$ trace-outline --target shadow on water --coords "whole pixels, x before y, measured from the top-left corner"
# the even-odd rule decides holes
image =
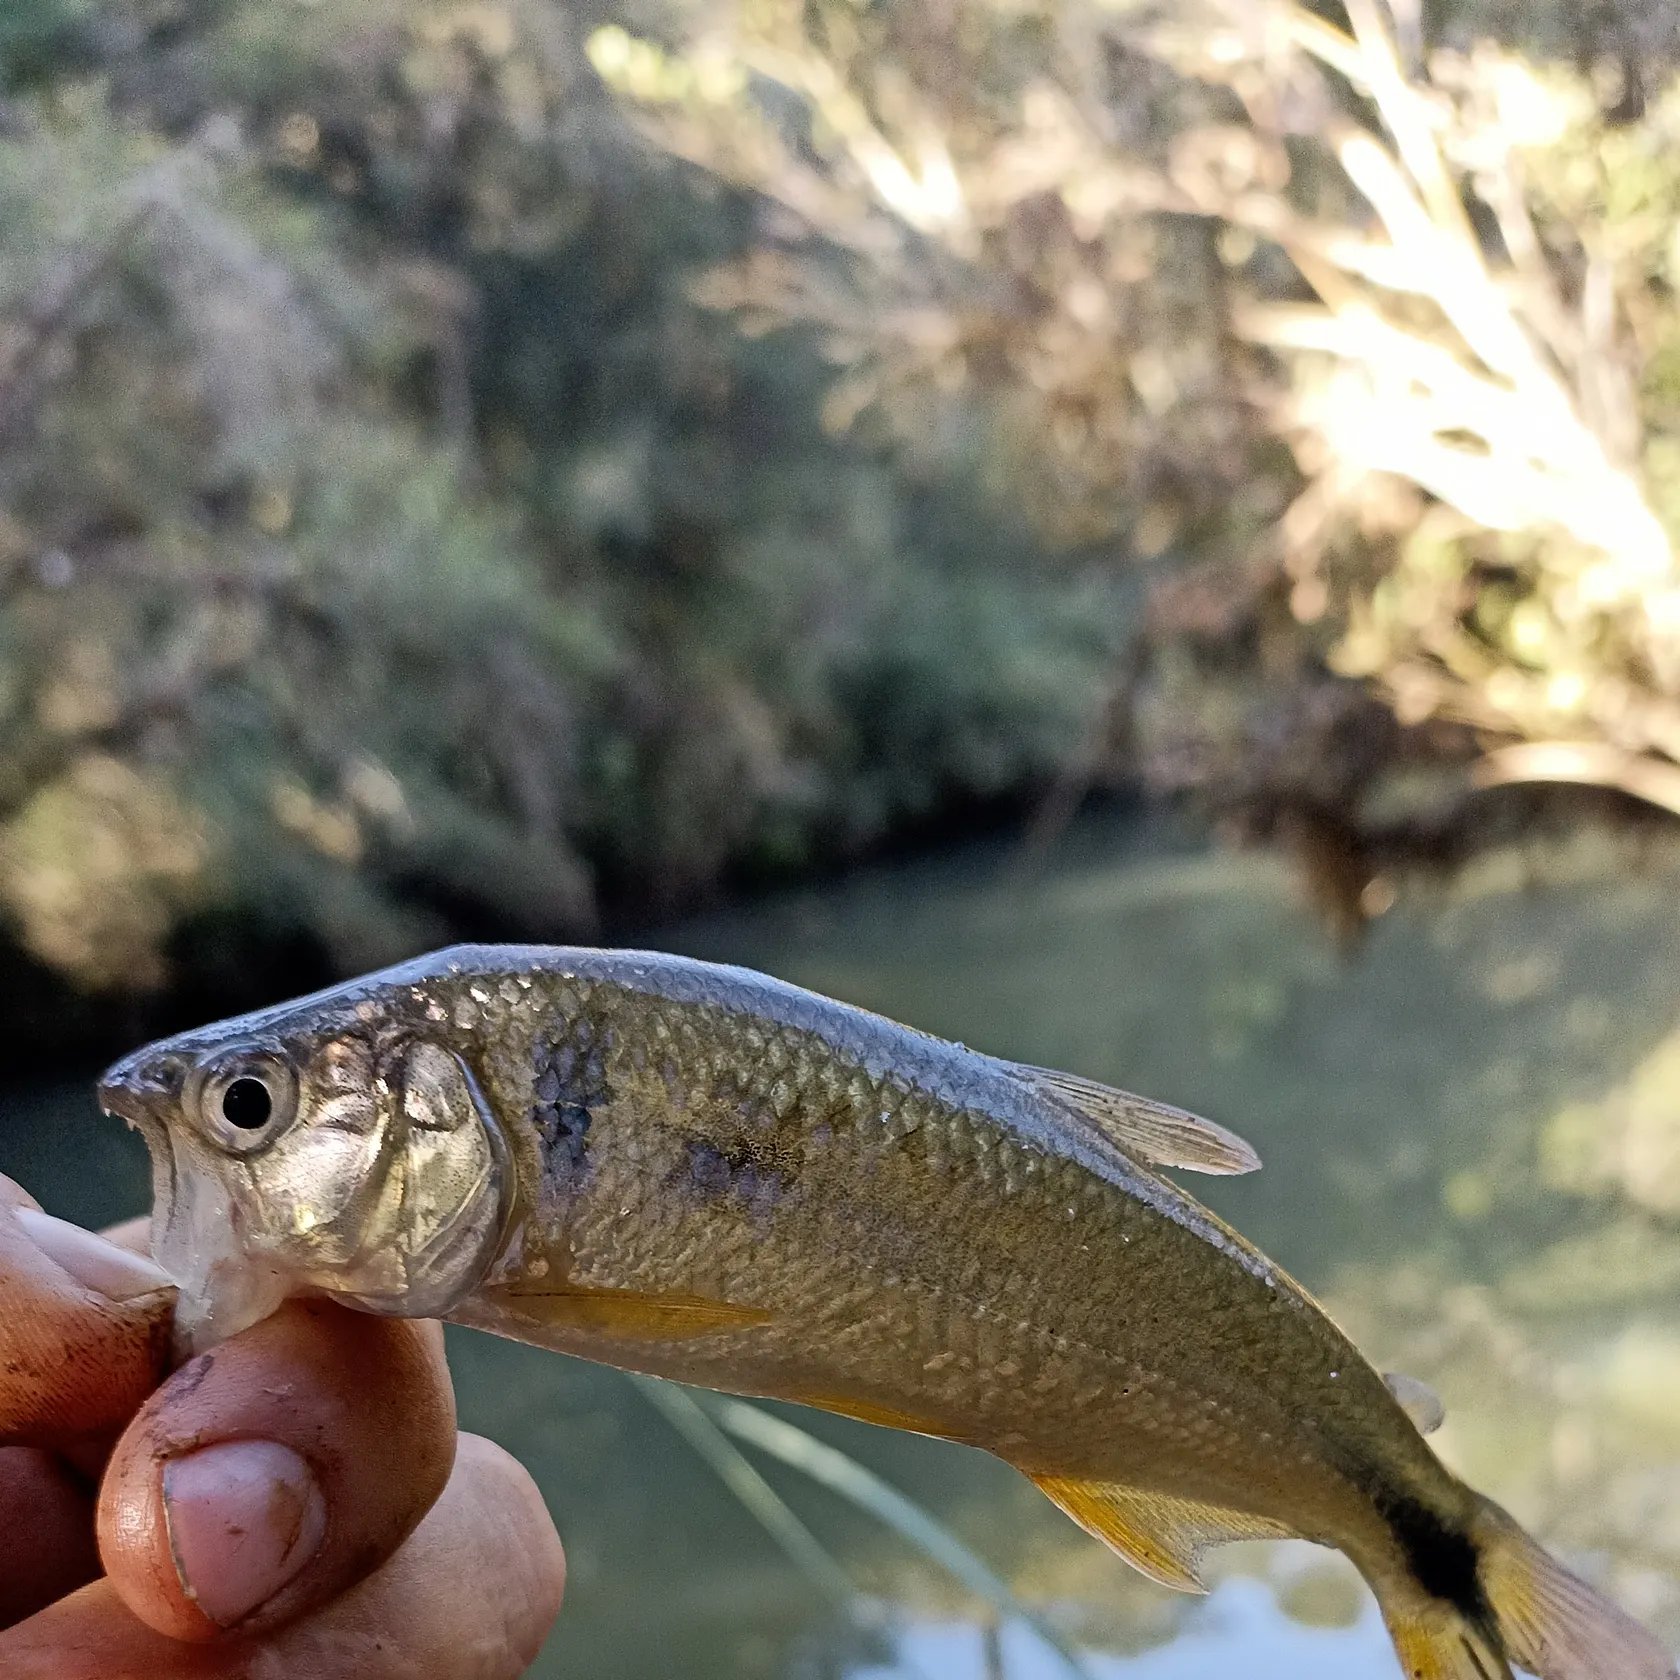
[[[1376,1360],[1435,1382],[1449,1406],[1441,1452],[1672,1637],[1680,1636],[1680,1155],[1680,876],[1577,863],[1536,887],[1511,860],[1491,859],[1438,904],[1396,906],[1347,960],[1308,915],[1285,865],[1093,831],[1056,869],[1027,882],[989,853],[874,872],[825,890],[663,931],[658,942],[700,956],[749,964],[996,1052],[1108,1079],[1219,1117],[1257,1143],[1267,1168],[1246,1181],[1195,1180],[1194,1189],[1328,1300]],[[572,1563],[568,1607],[537,1672],[605,1680],[779,1676],[829,1680],[1034,1680],[1060,1672],[1026,1629],[1009,1627],[987,1645],[961,1592],[911,1549],[835,1498],[771,1464],[764,1472],[871,1597],[896,1607],[899,1632],[883,1641],[835,1632],[831,1613],[661,1418],[617,1374],[465,1333],[451,1337],[465,1425],[503,1440],[532,1467],[559,1517]],[[921,1499],[1092,1655],[1103,1680],[1393,1676],[1397,1671],[1367,1597],[1335,1558],[1302,1546],[1231,1548],[1212,1598],[1193,1604],[1153,1589],[1088,1541],[1002,1464],[956,1447],[801,1412],[800,1421]],[[58,1212],[93,1224],[145,1203],[144,1150],[96,1115],[85,1089],[12,1087],[0,1115],[0,1162]]]

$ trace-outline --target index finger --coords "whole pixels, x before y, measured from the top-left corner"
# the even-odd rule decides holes
[[[0,1177],[0,1444],[67,1447],[116,1433],[162,1379],[169,1365],[174,1291],[164,1273],[151,1262],[46,1213],[13,1181]]]

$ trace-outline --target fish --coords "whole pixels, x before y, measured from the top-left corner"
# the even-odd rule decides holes
[[[176,1326],[186,1353],[213,1346],[297,1295],[327,1295],[374,1314],[435,1317],[619,1367],[748,1396],[778,1398],[987,1450],[1020,1469],[1075,1521],[1156,1582],[1198,1592],[1203,1553],[1226,1540],[1298,1536],[1345,1552],[1371,1586],[1410,1680],[1510,1680],[1513,1664],[1545,1680],[1676,1680],[1672,1658],[1649,1632],[1553,1559],[1505,1511],[1451,1474],[1424,1439],[1440,1407],[1422,1383],[1378,1373],[1303,1287],[1165,1175],[1171,1169],[1240,1174],[1260,1165],[1244,1139],[1188,1112],[1064,1073],[1000,1059],[749,970],[648,951],[466,944],[140,1049],[105,1072],[98,1101],[143,1134],[153,1160],[153,1254],[181,1286]]]

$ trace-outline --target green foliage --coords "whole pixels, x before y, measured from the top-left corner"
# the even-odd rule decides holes
[[[462,932],[563,936],[589,930],[602,896],[640,906],[676,904],[730,872],[785,871],[868,846],[906,825],[1042,783],[1072,748],[1129,621],[1124,597],[1102,573],[1056,561],[1008,517],[824,435],[811,406],[821,364],[809,340],[744,341],[685,296],[692,268],[738,247],[751,219],[653,165],[532,7],[322,7],[249,0],[160,19],[114,4],[101,17],[144,43],[91,81],[70,74],[15,103],[0,151],[0,554],[8,583],[0,633],[0,893],[27,948],[81,986],[144,990],[168,980],[168,949],[187,930],[196,962],[215,962],[216,926],[270,942],[302,935],[347,970]]]
[[[0,14],[0,89],[46,70],[50,61],[51,49],[65,38],[73,26],[88,10],[87,0],[8,0],[7,7]]]
[[[709,272],[698,294],[752,332],[795,321],[822,329],[835,373],[822,410],[830,425],[891,437],[901,455],[1006,487],[1053,542],[1127,539],[1138,555],[1193,554],[1196,567],[1160,566],[1128,744],[1155,785],[1206,791],[1261,829],[1302,823],[1337,830],[1356,902],[1362,856],[1442,817],[1395,796],[1419,762],[1457,773],[1456,825],[1470,826],[1475,787],[1508,781],[1588,781],[1680,812],[1680,591],[1672,382],[1680,173],[1674,168],[1680,26],[1671,8],[1439,7],[1234,0],[1055,7],[973,6],[955,40],[892,11],[766,0],[719,30],[710,11],[638,35],[613,22],[589,37],[594,66],[667,150],[782,209],[776,230]],[[1579,62],[1537,65],[1485,38],[1489,29]]]
[[[457,931],[558,937],[589,929],[604,904],[667,909],[730,881],[808,868],[980,806],[1132,775],[1250,812],[1331,811],[1356,829],[1412,771],[1464,765],[1474,741],[1395,725],[1372,695],[1412,651],[1388,649],[1366,687],[1343,680],[1363,635],[1473,586],[1451,634],[1499,649],[1532,632],[1519,531],[1488,545],[1424,520],[1416,487],[1337,510],[1310,562],[1290,547],[1291,500],[1340,470],[1243,311],[1302,299],[1312,235],[1333,260],[1371,217],[1324,137],[1372,109],[1290,53],[1261,64],[1221,8],[976,6],[960,31],[925,28],[918,7],[554,8],[550,0],[21,0],[0,31],[0,904],[34,956],[85,988],[143,990],[167,983],[172,948],[213,965],[231,930],[356,967]],[[1451,4],[1401,51],[1455,47],[1473,105],[1483,32],[1599,64],[1555,76],[1586,103],[1563,140],[1525,160],[1559,296],[1579,309],[1584,228],[1604,236],[1636,367],[1639,460],[1655,515],[1676,522],[1673,110],[1655,92],[1679,54],[1669,11],[1629,1],[1592,12]],[[1441,325],[1415,298],[1395,319],[1425,337]],[[1267,1],[1325,46],[1316,16]]]

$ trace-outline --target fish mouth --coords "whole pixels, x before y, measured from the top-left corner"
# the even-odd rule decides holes
[[[171,1055],[154,1057],[135,1056],[116,1063],[106,1070],[96,1085],[96,1100],[106,1114],[147,1132],[163,1125],[163,1107],[179,1100],[185,1082],[186,1066],[185,1059]]]
[[[152,1111],[124,1086],[101,1082],[96,1088],[96,1099],[101,1110],[108,1117],[121,1120],[133,1129],[149,1129],[158,1123]]]

